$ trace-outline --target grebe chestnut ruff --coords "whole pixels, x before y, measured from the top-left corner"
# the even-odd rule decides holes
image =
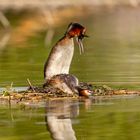
[[[58,88],[64,92],[71,94],[74,93],[78,93],[78,89],[79,83],[78,79],[73,75],[70,75],[69,72],[70,67],[74,51],[74,43],[73,38],[75,37],[79,46],[80,54],[84,52],[83,44],[82,43],[82,39],[89,36],[85,35],[86,30],[85,27],[84,27],[78,23],[70,23],[68,27],[65,34],[64,35],[56,44],[52,49],[47,61],[46,62],[44,68],[44,77],[46,82],[45,82],[44,86],[49,85],[54,86],[52,87]]]

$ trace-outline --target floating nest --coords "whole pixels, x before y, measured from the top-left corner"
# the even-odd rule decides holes
[[[72,94],[68,94],[63,92],[60,90],[56,88],[50,87],[44,87],[46,88],[40,87],[34,87],[30,84],[29,88],[27,90],[18,92],[13,90],[13,88],[10,88],[5,90],[4,89],[2,94],[0,94],[0,104],[27,104],[45,102],[48,100],[65,99],[74,99],[78,100],[82,98],[86,98],[88,97],[84,97],[80,96],[76,93]],[[93,94],[90,96],[88,98],[100,97],[102,96],[107,97],[111,97],[114,95],[140,95],[140,91],[129,90],[123,89],[116,90],[106,85],[100,86],[93,86],[90,84],[85,83],[81,83],[81,88],[85,89],[88,85],[88,88],[93,91]]]

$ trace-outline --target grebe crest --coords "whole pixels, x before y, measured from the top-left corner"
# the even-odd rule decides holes
[[[70,23],[68,26],[67,30],[65,34],[65,36],[68,36],[70,38],[76,37],[76,40],[78,44],[79,48],[80,54],[84,52],[84,47],[83,46],[82,39],[85,37],[89,37],[84,33],[86,32],[86,28],[81,25],[78,23]]]

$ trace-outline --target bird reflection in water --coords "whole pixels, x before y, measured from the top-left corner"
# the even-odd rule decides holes
[[[75,132],[74,131],[72,127],[72,121],[71,119],[79,115],[79,102],[77,100],[63,99],[59,99],[55,100],[49,100],[46,104],[46,112],[45,119],[47,128],[49,131],[53,140],[76,140]]]

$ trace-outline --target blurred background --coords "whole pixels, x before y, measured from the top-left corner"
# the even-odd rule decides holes
[[[101,85],[105,84],[117,88],[140,89],[140,0],[0,0],[0,88],[8,86],[12,83],[14,87],[18,87],[27,86],[27,79],[28,77],[33,85],[40,85],[44,82],[43,75],[43,70],[44,64],[47,59],[51,49],[55,44],[64,34],[69,23],[72,22],[79,22],[87,28],[87,33],[90,37],[84,39],[85,54],[80,55],[77,44],[75,42],[75,51],[74,56],[70,70],[70,73],[78,77],[80,81],[90,82],[91,84]],[[50,100],[46,103],[42,102],[38,105],[31,103],[26,105],[22,104],[17,107],[8,105],[9,102],[4,106],[1,101],[0,110],[0,140],[52,140],[51,135],[53,129],[47,128],[48,124],[56,127],[58,133],[60,134],[62,126],[66,131],[67,125],[71,131],[66,132],[77,136],[77,140],[115,140],[139,140],[140,136],[139,132],[140,128],[140,97],[133,95],[135,96],[127,96],[107,98],[98,98],[94,97],[81,102],[69,99],[63,100]],[[61,122],[60,127],[57,126],[56,122]],[[65,131],[61,132],[66,135]]]
[[[77,44],[75,44],[75,52],[71,67],[70,72],[78,77],[81,81],[90,82],[94,84],[104,84],[113,85],[117,87],[137,88],[140,89],[140,23],[140,0],[74,0],[50,0],[52,1],[44,0],[0,0],[0,88],[9,85],[13,82],[14,86],[27,86],[26,79],[29,78],[34,85],[40,85],[44,82],[43,75],[43,70],[44,64],[52,47],[64,34],[67,27],[70,22],[79,22],[87,28],[87,33],[90,37],[85,39],[84,42],[85,53],[80,56]]]

